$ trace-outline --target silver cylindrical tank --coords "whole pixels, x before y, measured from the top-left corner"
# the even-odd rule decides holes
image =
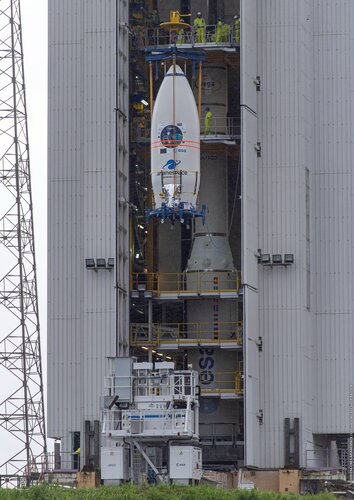
[[[207,216],[204,226],[201,221],[196,221],[195,234],[204,234],[209,233],[226,235],[228,227],[228,211],[227,180],[227,156],[224,152],[212,151],[202,153],[201,158],[201,180],[199,188],[199,200],[207,205]]]
[[[233,281],[223,271],[234,271],[233,259],[227,235],[228,229],[228,213],[227,164],[227,156],[221,152],[210,152],[202,155],[201,166],[201,181],[199,193],[200,202],[207,206],[207,212],[205,225],[196,220],[194,239],[191,254],[187,264],[187,287],[193,290],[193,276],[188,276],[191,273],[216,271],[213,280],[204,280],[206,289],[214,289],[210,285],[217,281],[217,289],[233,288]]]
[[[199,334],[201,341],[208,339],[224,341],[229,341],[235,339],[238,334],[237,326],[238,316],[238,308],[233,299],[221,299],[216,298],[207,300],[205,299],[189,301],[187,305],[187,310],[188,322],[202,326],[199,329]],[[191,331],[191,337],[194,335]]]
[[[190,351],[189,358],[193,365],[193,369],[197,370],[199,374],[199,385],[203,396],[217,396],[223,393],[235,393],[238,386],[238,379],[239,365],[237,357],[233,351],[227,351],[210,347],[202,347],[197,350]]]
[[[189,352],[189,357],[194,369],[198,371],[199,375],[199,384],[202,390],[207,393],[217,390],[221,392],[228,392],[239,387],[239,372],[241,368],[238,357],[237,352],[220,349],[219,342],[224,342],[229,343],[233,340],[236,342],[242,332],[238,330],[237,319],[238,321],[238,309],[235,300],[230,299],[226,299],[212,298],[214,299],[192,300],[187,305],[187,317],[188,321],[193,327],[194,331],[187,334],[191,338],[195,337],[195,325],[199,326],[199,336],[200,348]]]
[[[237,305],[235,300],[214,297],[206,298],[215,291],[219,291],[235,288],[235,282],[232,278],[235,272],[232,254],[228,239],[228,196],[227,173],[227,156],[222,150],[203,154],[201,160],[201,183],[199,192],[200,202],[204,203],[207,207],[206,221],[204,226],[196,220],[194,238],[191,254],[187,264],[187,286],[191,291],[195,286],[196,280],[200,280],[201,292],[205,294],[203,299],[190,301],[187,305],[187,321],[194,324],[208,323],[212,326],[205,331],[200,340],[200,348],[189,352],[189,359],[199,374],[199,383],[203,395],[215,396],[221,393],[230,393],[237,392],[237,388],[240,381],[240,357],[236,350],[226,350],[219,347],[219,340],[236,340],[237,331],[230,331],[230,322],[237,322]],[[201,404],[201,418],[204,411],[210,413],[218,411],[219,404]],[[191,330],[189,337],[194,337]]]
[[[211,111],[212,115],[211,125],[211,129],[208,133],[215,134],[226,134],[227,128],[228,96],[228,72],[227,65],[221,64],[207,64],[209,63],[203,65],[202,81],[202,93],[201,110],[202,114],[201,133],[203,134],[207,133],[205,128],[205,118],[207,107]],[[197,90],[198,80],[195,81],[195,94],[197,94]]]

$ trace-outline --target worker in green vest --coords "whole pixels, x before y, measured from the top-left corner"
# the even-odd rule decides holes
[[[224,42],[228,42],[229,40],[229,35],[231,30],[231,26],[229,24],[225,23],[223,23],[223,30],[222,41]]]
[[[79,470],[80,470],[80,458],[81,448],[79,447],[72,453],[73,457],[73,468]]]
[[[240,43],[240,19],[238,15],[235,15],[234,18],[235,37],[235,41],[236,43]]]
[[[197,12],[197,16],[194,20],[193,24],[195,29],[195,42],[198,43],[205,43],[205,36],[206,24],[205,20],[202,16],[201,12]]]
[[[210,135],[211,133],[211,129],[212,123],[213,113],[211,112],[209,107],[206,108],[205,123],[205,132],[204,130],[205,135]]]
[[[179,30],[177,38],[177,44],[184,44],[185,42],[185,31],[183,27]],[[182,19],[179,20],[181,21],[179,22],[184,23],[184,20]]]
[[[216,26],[215,35],[215,41],[217,42],[221,42],[223,41],[224,31],[224,26],[223,22],[221,18],[219,18]]]

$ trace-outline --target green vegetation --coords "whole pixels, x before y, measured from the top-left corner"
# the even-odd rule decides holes
[[[128,484],[118,487],[102,487],[98,489],[65,489],[55,486],[42,485],[18,490],[0,490],[0,500],[7,499],[49,500],[56,499],[62,500],[71,499],[89,500],[91,499],[114,500],[207,500],[290,500],[294,500],[299,497],[295,495],[285,495],[267,492],[236,490],[224,490],[218,489],[208,486],[171,486],[167,485],[155,486],[137,486]],[[335,497],[327,493],[316,496],[316,500],[333,500]]]

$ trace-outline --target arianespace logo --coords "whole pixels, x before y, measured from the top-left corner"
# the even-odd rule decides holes
[[[166,169],[170,170],[174,170],[181,162],[181,160],[175,160],[171,159],[167,161],[164,166],[161,167],[162,170]]]

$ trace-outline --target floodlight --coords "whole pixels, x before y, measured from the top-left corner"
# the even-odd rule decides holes
[[[95,259],[91,258],[87,258],[86,260],[85,258],[85,264],[87,269],[95,269]]]
[[[262,254],[261,257],[261,263],[264,264],[270,264],[270,254]]]
[[[284,257],[284,263],[287,264],[293,264],[294,262],[294,254],[285,254]]]
[[[273,255],[272,256],[272,263],[274,264],[278,264],[276,265],[282,264],[282,255],[280,254],[275,254]]]

